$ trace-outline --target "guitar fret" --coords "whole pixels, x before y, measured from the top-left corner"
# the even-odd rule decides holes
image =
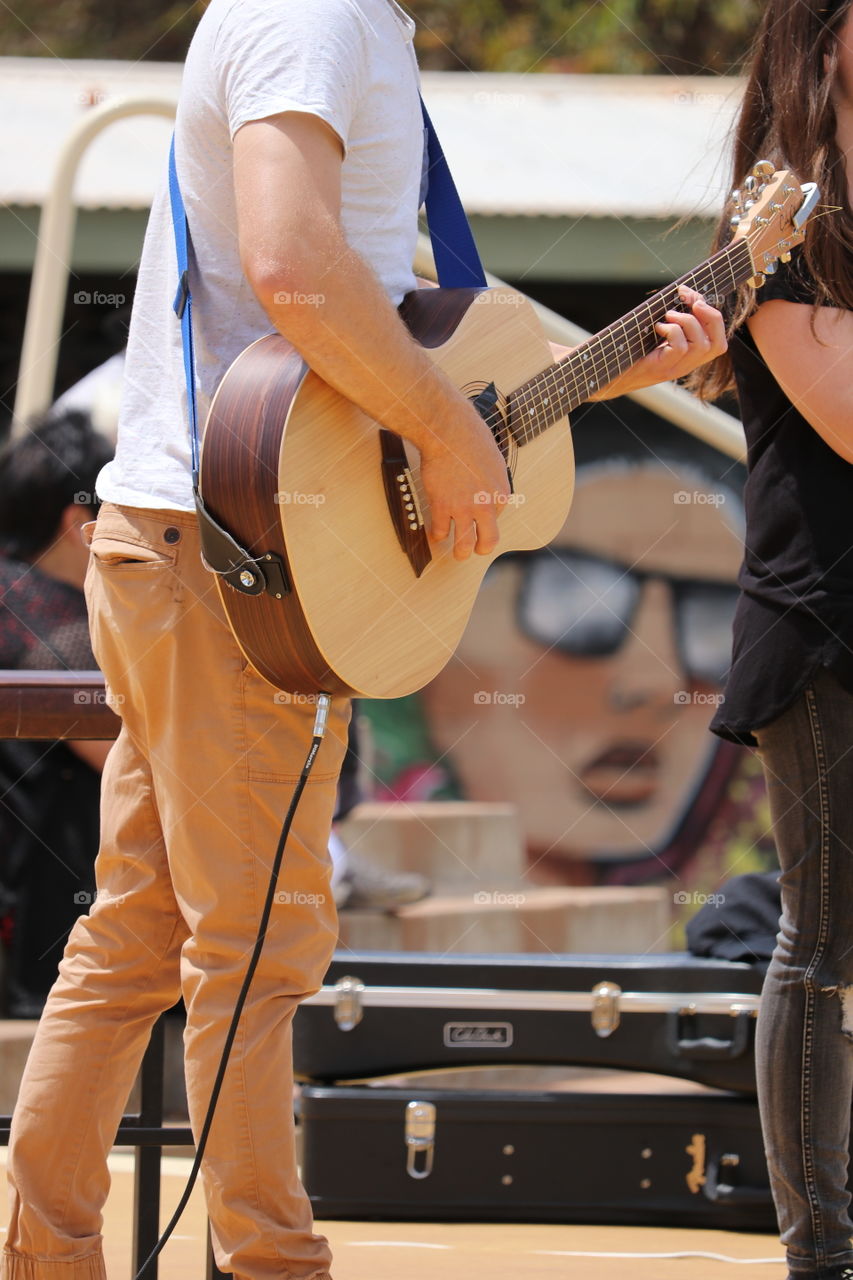
[[[517,443],[524,444],[561,419],[655,348],[661,340],[655,329],[668,310],[684,309],[678,290],[680,285],[688,285],[704,295],[718,296],[732,291],[753,272],[747,240],[740,240],[719,251],[694,271],[683,276],[597,334],[584,341],[567,357],[549,367],[508,396],[508,428]]]

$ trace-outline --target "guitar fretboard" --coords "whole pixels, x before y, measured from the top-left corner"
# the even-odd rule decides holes
[[[698,268],[677,280],[603,330],[589,338],[564,359],[552,365],[518,388],[508,398],[508,427],[517,444],[526,443],[571,412],[598,390],[604,387],[654,349],[662,341],[655,328],[669,310],[685,310],[678,292],[679,285],[688,285],[708,297],[717,298],[732,292],[755,272],[747,239],[739,239],[710,257]]]

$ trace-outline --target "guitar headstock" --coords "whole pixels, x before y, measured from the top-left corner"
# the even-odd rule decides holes
[[[735,229],[735,240],[746,239],[755,273],[749,281],[753,288],[760,288],[766,276],[775,272],[778,260],[787,262],[794,247],[803,241],[807,222],[819,200],[819,191],[814,183],[801,184],[789,170],[774,171],[771,162],[759,161],[741,188],[730,193],[736,211],[730,222]]]

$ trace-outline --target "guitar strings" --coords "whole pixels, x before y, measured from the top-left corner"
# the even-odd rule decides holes
[[[568,357],[547,369],[517,389],[510,397],[509,426],[518,444],[527,443],[588,398],[589,393],[608,383],[655,347],[660,340],[653,327],[668,310],[679,303],[678,286],[685,283],[706,295],[710,289],[716,294],[729,292],[754,271],[748,240],[741,239],[716,254],[695,272],[689,273],[582,344]]]
[[[681,301],[678,291],[680,285],[686,285],[707,296],[717,297],[734,291],[742,281],[755,274],[751,242],[759,237],[754,230],[720,250],[695,270],[683,276],[581,344],[567,357],[541,372],[506,397],[506,408],[497,443],[504,453],[502,442],[510,449],[528,443],[585,401],[591,393],[610,382],[655,348],[660,340],[655,328],[668,310],[676,309]],[[420,465],[410,467],[413,489],[424,524],[430,508],[420,481]]]

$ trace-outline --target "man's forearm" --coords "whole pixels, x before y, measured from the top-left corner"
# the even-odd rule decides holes
[[[300,352],[308,364],[321,378],[363,409],[370,417],[410,440],[427,456],[438,440],[446,444],[474,411],[413,339],[369,266],[344,240],[336,228],[330,226],[322,245],[315,244],[313,255],[298,269],[292,268],[277,281],[275,277],[252,282],[273,324]]]

